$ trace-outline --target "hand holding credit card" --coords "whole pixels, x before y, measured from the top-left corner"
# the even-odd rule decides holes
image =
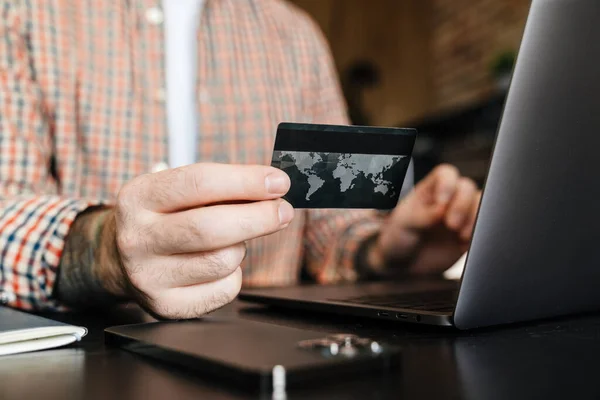
[[[291,180],[291,188],[284,198],[296,208],[351,208],[388,210],[394,208],[398,202],[402,186],[409,164],[417,133],[415,129],[286,123],[281,123],[278,128],[271,165],[286,172]]]

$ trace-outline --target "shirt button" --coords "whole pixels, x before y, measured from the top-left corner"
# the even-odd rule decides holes
[[[154,164],[152,167],[151,172],[154,173],[160,172],[168,169],[169,167],[167,163],[165,162],[161,162]]]
[[[147,22],[153,25],[159,25],[163,23],[164,21],[164,15],[163,11],[159,8],[158,7],[155,7],[147,9],[145,15]]]
[[[16,295],[13,293],[4,292],[0,291],[0,304],[6,304],[10,302],[14,302],[16,299]]]

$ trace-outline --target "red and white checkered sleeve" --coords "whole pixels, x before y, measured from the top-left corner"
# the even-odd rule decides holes
[[[50,171],[52,152],[50,128],[46,118],[39,89],[34,81],[28,51],[23,32],[26,17],[17,8],[21,2],[0,1],[0,296],[11,306],[26,309],[56,308],[56,302],[51,298],[57,270],[67,231],[77,214],[89,206],[91,202],[79,199],[61,198],[58,194],[57,184]]]
[[[309,210],[305,235],[305,250],[308,272],[320,283],[332,283],[357,280],[358,276],[355,266],[357,252],[363,242],[378,232],[382,223],[382,217],[373,211],[357,210]],[[306,113],[313,123],[334,124],[349,124],[347,111],[330,50],[320,30],[307,18],[305,34],[306,48],[303,53],[307,59],[302,65],[310,65],[305,81],[309,82],[305,95]]]

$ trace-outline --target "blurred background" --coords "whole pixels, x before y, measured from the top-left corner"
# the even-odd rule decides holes
[[[495,135],[531,0],[290,0],[312,15],[322,29],[330,44],[341,80],[353,123],[359,125],[397,126],[419,128],[419,136],[414,153],[416,178],[419,179],[441,162],[449,162],[457,166],[463,174],[482,183],[486,173]]]

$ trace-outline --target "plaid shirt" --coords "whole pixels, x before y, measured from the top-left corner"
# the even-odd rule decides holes
[[[138,175],[146,173],[168,158],[164,81],[164,39],[159,0],[0,0],[0,288],[13,306],[28,309],[53,308],[59,306],[52,295],[65,238],[76,216],[91,205],[112,203],[123,184]],[[315,25],[302,12],[278,0],[207,0],[198,33],[197,99],[199,120],[198,161],[249,164],[269,164],[277,124],[282,121],[347,124],[345,109],[328,48]],[[356,279],[354,256],[359,243],[378,229],[380,222],[371,211],[298,211],[292,224],[283,232],[251,241],[244,265],[244,284],[268,286],[296,284],[303,262],[318,282],[326,283]]]

